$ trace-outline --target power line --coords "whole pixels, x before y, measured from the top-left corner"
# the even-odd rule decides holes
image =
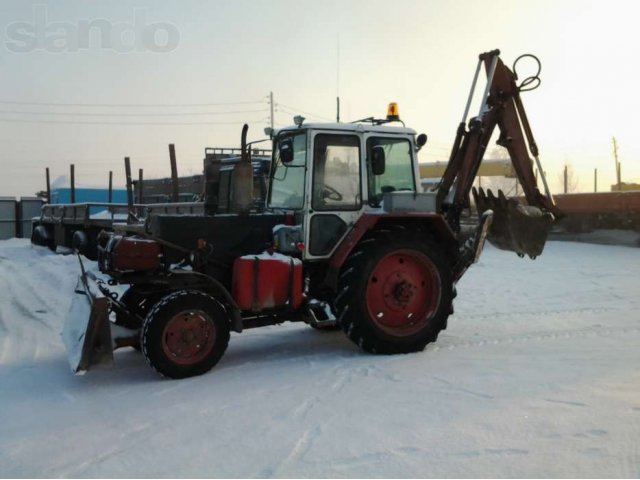
[[[290,113],[297,114],[301,113],[309,115],[316,118],[321,119],[328,121],[332,121],[334,120],[311,112],[305,111],[296,107],[282,103],[278,103],[276,104],[279,108],[281,106],[286,108],[284,109],[292,110],[293,112],[288,112]],[[298,112],[296,113],[292,113],[294,112]]]
[[[238,105],[263,104],[264,100],[256,101],[223,102],[211,103],[196,103],[172,104],[168,103],[162,104],[119,104],[97,103],[71,103],[49,102],[30,102],[6,100],[0,100],[0,104],[11,105],[40,106],[80,107],[120,108],[134,107],[139,108],[175,107],[204,107],[221,106]]]
[[[244,123],[251,124],[260,124],[264,123],[263,121],[227,122],[104,122],[92,121],[40,120],[10,119],[0,119],[0,122],[7,123],[43,124],[59,124],[82,125],[102,125],[125,126],[137,126],[144,125],[151,126],[155,125],[162,126],[178,126],[182,125],[186,126],[207,125],[243,125]]]
[[[262,109],[260,110],[241,110],[221,112],[192,112],[180,113],[176,112],[166,113],[133,113],[129,112],[119,113],[91,112],[29,112],[10,110],[0,110],[0,114],[36,115],[37,116],[83,116],[96,117],[107,116],[112,117],[116,116],[127,117],[137,117],[141,116],[148,117],[173,116],[193,116],[223,115],[254,113],[259,113],[267,111],[267,109]]]

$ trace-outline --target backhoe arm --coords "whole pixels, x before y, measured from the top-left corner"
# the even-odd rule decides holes
[[[541,252],[553,219],[562,215],[554,203],[539,163],[537,145],[533,136],[520,96],[520,87],[516,84],[517,76],[499,59],[499,50],[480,54],[478,66],[463,118],[456,135],[450,158],[437,192],[438,203],[454,230],[459,230],[460,212],[469,206],[469,195],[492,134],[497,125],[500,134],[497,143],[507,149],[519,181],[522,186],[529,207],[524,207],[511,199],[507,200],[500,191],[497,199],[490,190],[487,195],[482,191],[473,191],[479,213],[489,209],[494,211],[495,218],[488,237],[490,241],[500,248],[535,257]],[[465,124],[479,71],[483,64],[488,78],[478,115]],[[539,191],[528,151],[534,156],[546,190],[546,196]]]

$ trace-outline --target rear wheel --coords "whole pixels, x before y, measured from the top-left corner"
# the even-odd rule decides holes
[[[38,225],[33,228],[31,239],[31,243],[40,246],[44,246],[55,252],[56,248],[55,242],[52,231],[43,225]]]
[[[451,308],[453,286],[451,269],[443,252],[432,239],[406,235],[395,237],[383,234],[367,239],[358,246],[347,260],[341,272],[335,305],[340,325],[352,341],[368,352],[387,354],[421,351],[429,343],[436,340],[440,331],[444,328]]]
[[[228,345],[230,334],[230,322],[224,307],[214,298],[202,292],[191,290],[181,290],[168,295],[158,302],[147,315],[141,334],[142,351],[149,364],[162,375],[172,378],[183,378],[202,374],[208,371],[220,360]]]

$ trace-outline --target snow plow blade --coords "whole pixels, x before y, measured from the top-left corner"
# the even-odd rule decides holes
[[[96,364],[109,364],[113,362],[113,348],[109,318],[110,300],[101,291],[93,274],[84,271],[79,277],[70,311],[63,329],[62,336],[71,370],[76,374],[82,374]]]
[[[502,250],[514,251],[520,256],[527,255],[534,258],[541,254],[545,244],[554,219],[553,214],[542,210],[538,207],[521,205],[517,200],[511,198],[507,199],[503,192],[499,190],[497,198],[490,189],[486,194],[482,188],[472,190],[479,216],[491,209],[494,213],[493,220],[487,238],[491,244]]]

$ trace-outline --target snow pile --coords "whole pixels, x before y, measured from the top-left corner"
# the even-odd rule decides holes
[[[77,261],[16,240],[0,242],[0,466],[1,476],[36,477],[533,477],[640,477],[640,325],[638,321],[640,282],[640,249],[552,241],[537,261],[523,260],[488,246],[479,264],[472,267],[457,287],[456,312],[437,342],[418,355],[375,356],[362,353],[340,332],[318,332],[301,323],[257,329],[234,335],[225,357],[208,375],[177,381],[161,380],[132,348],[116,352],[114,366],[79,377],[70,374],[59,334],[70,304],[78,272]]]

